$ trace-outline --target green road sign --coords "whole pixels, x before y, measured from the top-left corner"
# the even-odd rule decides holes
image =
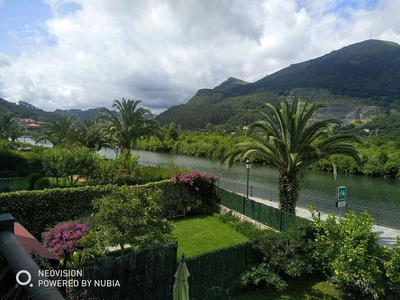
[[[337,188],[337,200],[345,200],[346,198],[346,186],[341,186]]]

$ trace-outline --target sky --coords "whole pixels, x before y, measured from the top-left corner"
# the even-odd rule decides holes
[[[172,106],[186,103],[201,88],[213,88],[231,77],[253,82],[293,64],[316,58],[348,45],[372,38],[400,43],[400,0],[42,0],[0,0],[0,98],[13,102],[24,101],[46,111],[53,111],[57,109],[85,109],[101,107],[110,108],[114,100],[129,99],[142,101],[141,105],[157,115]]]

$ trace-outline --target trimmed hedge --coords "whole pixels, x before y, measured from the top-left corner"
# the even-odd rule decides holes
[[[100,198],[109,194],[119,187],[112,185],[104,186],[89,186],[69,188],[60,188],[29,191],[19,191],[0,194],[0,214],[9,213],[33,235],[40,241],[42,233],[61,222],[89,216],[93,212],[93,208],[92,204],[93,200]],[[190,195],[189,191],[183,185],[177,184],[171,180],[163,180],[163,181],[148,183],[140,186],[144,189],[150,192],[156,188],[162,191],[159,201],[164,208],[163,217],[167,217],[170,210],[176,210],[185,208],[190,206],[194,209],[190,211],[207,211],[210,205],[205,201],[199,205]]]
[[[109,185],[94,187],[89,186],[74,188],[61,188],[32,191],[20,191],[0,194],[0,214],[9,213],[15,218],[16,222],[20,223],[34,236],[40,241],[42,238],[42,233],[58,223],[69,220],[73,220],[82,217],[88,216],[93,212],[92,201],[95,199],[100,198],[111,193],[117,187]]]

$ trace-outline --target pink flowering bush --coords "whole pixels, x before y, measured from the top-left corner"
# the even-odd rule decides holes
[[[78,242],[80,239],[88,233],[87,223],[64,222],[57,225],[50,230],[44,233],[44,243],[45,247],[49,249],[58,259],[63,259],[65,254],[68,256],[76,251],[80,248]]]
[[[213,209],[214,205],[218,200],[218,195],[217,190],[216,183],[219,178],[218,176],[212,175],[205,173],[195,171],[180,175],[175,173],[171,179],[186,189],[190,198],[187,205],[195,208],[200,208],[200,212],[207,212]]]

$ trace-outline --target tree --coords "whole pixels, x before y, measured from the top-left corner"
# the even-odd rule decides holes
[[[65,177],[71,186],[75,185],[81,178],[88,178],[93,174],[98,166],[96,165],[97,159],[96,161],[97,154],[86,148],[79,148],[75,147],[70,149],[51,149],[45,152],[43,156],[43,167],[47,173],[56,178],[58,184],[58,177]]]
[[[12,113],[8,112],[0,116],[0,138],[9,139],[13,142],[17,140],[18,137],[22,136],[24,132],[24,128],[20,125],[18,123],[17,119],[16,119],[12,117]]]
[[[75,143],[77,139],[76,122],[72,118],[68,117],[59,117],[57,120],[49,122],[43,125],[38,133],[35,138],[36,143],[42,141],[46,140],[50,141],[53,145],[54,148],[61,144]]]
[[[78,145],[86,147],[94,151],[98,151],[104,148],[114,149],[115,142],[110,136],[107,131],[105,131],[103,126],[97,120],[93,120],[89,119],[84,121],[83,123],[78,123],[76,128],[77,132],[77,139],[76,141]]]
[[[97,210],[94,216],[97,228],[88,234],[100,235],[103,241],[107,242],[112,246],[121,246],[121,255],[124,254],[125,245],[128,244],[137,249],[153,245],[166,242],[170,240],[173,227],[172,223],[164,218],[160,217],[162,210],[162,206],[156,202],[161,196],[160,190],[147,193],[139,186],[123,186],[111,194],[95,201],[94,206]]]
[[[351,157],[361,164],[361,157],[354,147],[350,142],[361,142],[360,138],[351,134],[334,134],[332,125],[341,123],[336,119],[330,119],[311,121],[315,111],[325,106],[316,103],[310,104],[308,99],[302,104],[296,96],[291,104],[285,99],[279,108],[276,104],[268,103],[266,105],[271,115],[260,110],[255,110],[263,119],[252,123],[244,133],[233,136],[235,141],[240,136],[245,136],[247,140],[239,142],[225,155],[224,161],[230,167],[236,160],[254,157],[265,161],[275,167],[279,171],[278,184],[278,193],[280,209],[295,215],[295,206],[299,196],[299,176],[300,172],[319,160],[327,160],[332,166],[336,178],[336,166],[333,159],[334,155],[345,155]]]
[[[311,243],[314,249],[313,255],[320,269],[326,277],[331,279],[336,284],[344,299],[379,299],[385,293],[384,272],[384,263],[388,261],[384,249],[378,244],[379,238],[377,233],[373,231],[374,221],[372,217],[366,212],[361,213],[358,217],[354,212],[347,213],[345,218],[339,218],[331,213],[323,223],[313,210],[311,210],[316,230],[315,238]],[[387,272],[389,276],[391,275],[389,267]]]
[[[142,107],[137,107],[141,102],[139,99],[138,101],[121,99],[123,101],[115,100],[112,107],[118,109],[118,114],[117,114],[103,107],[101,111],[105,114],[100,118],[108,121],[107,129],[113,139],[115,139],[121,148],[121,152],[125,151],[129,151],[134,147],[135,147],[138,140],[144,137],[149,137],[154,136],[162,140],[162,130],[158,122],[154,119],[149,117],[151,112],[149,110]]]

